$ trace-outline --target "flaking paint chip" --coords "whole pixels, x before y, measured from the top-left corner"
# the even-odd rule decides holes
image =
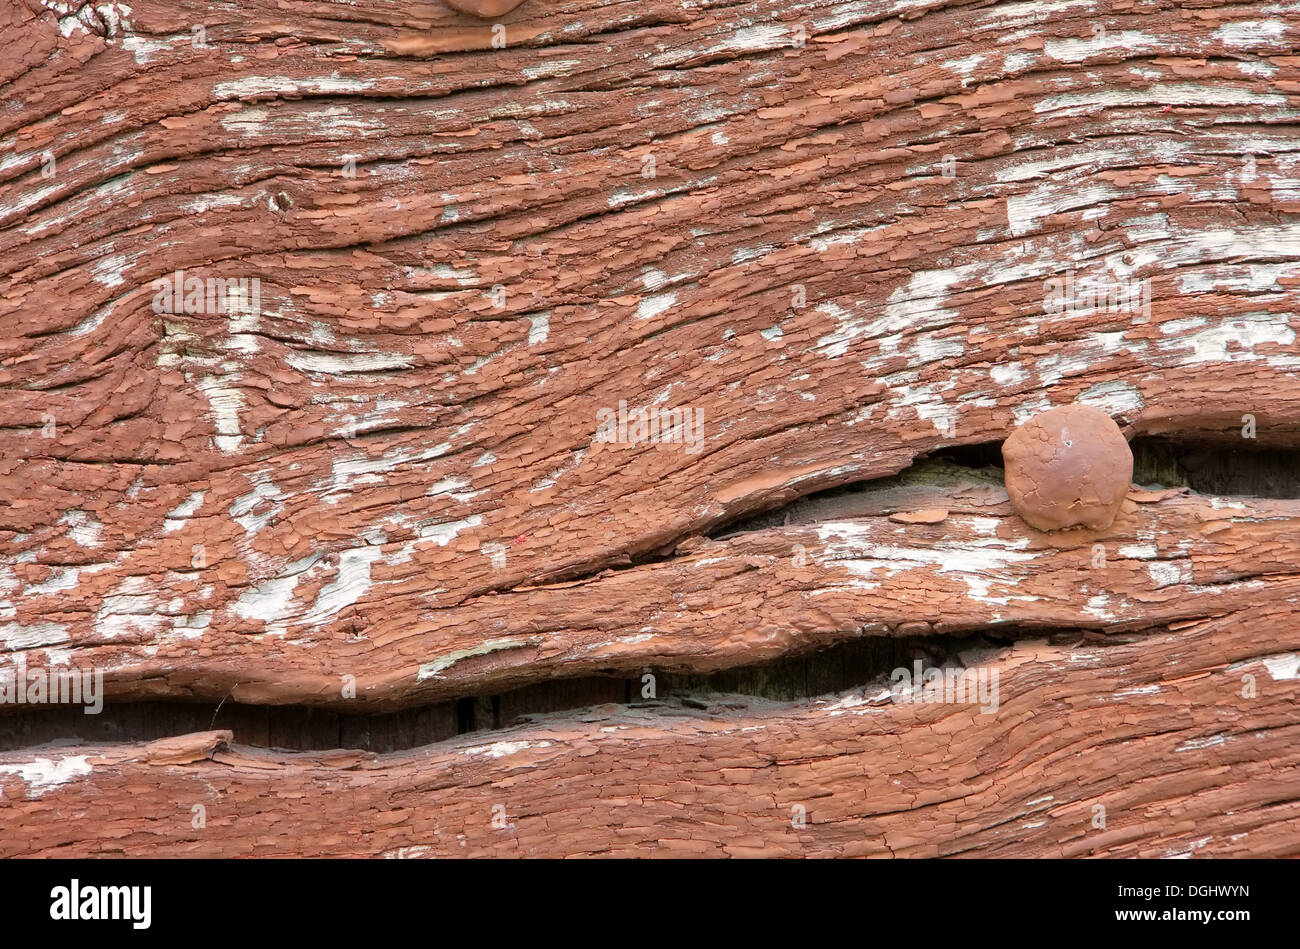
[[[909,524],[933,524],[940,523],[948,518],[949,512],[945,509],[933,508],[908,512],[897,512],[890,514],[888,519],[893,522]]]

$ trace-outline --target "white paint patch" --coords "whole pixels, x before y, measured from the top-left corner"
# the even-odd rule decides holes
[[[1277,74],[1277,67],[1267,62],[1247,62],[1243,61],[1235,64],[1235,66],[1242,74],[1258,78],[1270,78]]]
[[[1178,584],[1184,581],[1184,573],[1180,562],[1162,561],[1154,561],[1148,564],[1148,572],[1157,589]]]
[[[1162,690],[1158,684],[1152,684],[1145,686],[1132,688],[1118,691],[1113,694],[1116,699],[1141,695],[1158,694]]]
[[[1098,169],[1109,168],[1130,157],[1127,152],[1117,148],[1099,148],[1077,149],[1072,148],[1060,155],[1053,155],[1044,159],[1020,162],[997,171],[997,182],[1004,183],[1019,181],[1032,181],[1063,170],[1079,173],[1091,173]],[[1161,159],[1170,159],[1178,153],[1164,153]]]
[[[1138,52],[1167,49],[1166,45],[1154,37],[1135,31],[1107,32],[1099,37],[1086,38],[1050,38],[1045,41],[1044,51],[1047,56],[1060,62],[1079,63],[1092,56],[1108,51]]]
[[[1256,346],[1270,343],[1289,348],[1295,343],[1296,333],[1289,325],[1290,313],[1271,313],[1266,311],[1242,314],[1235,318],[1200,328],[1205,321],[1200,318],[1169,321],[1161,326],[1162,334],[1179,337],[1158,344],[1161,351],[1179,354],[1179,364],[1218,363],[1236,361],[1249,361],[1258,358],[1253,351]]]
[[[1217,735],[1204,738],[1192,739],[1187,741],[1174,750],[1177,752],[1196,750],[1217,746],[1225,744],[1226,740],[1225,736],[1221,735]]]
[[[1189,83],[1164,83],[1142,88],[1112,89],[1047,97],[1035,103],[1035,113],[1060,112],[1071,114],[1092,114],[1100,111],[1126,107],[1167,105],[1180,106],[1286,106],[1287,96],[1281,93],[1267,93],[1221,85]]]
[[[912,274],[906,285],[895,290],[888,299],[883,323],[874,328],[879,332],[887,333],[930,328],[954,318],[955,314],[944,307],[950,288],[960,280],[960,272],[946,269],[921,271]]]
[[[532,346],[546,341],[549,334],[549,323],[551,312],[548,311],[529,317],[530,327],[527,341],[527,345]]]
[[[1046,395],[1040,394],[1017,405],[1012,408],[1013,420],[1019,425],[1036,415],[1051,408],[1052,404]]]
[[[201,639],[205,630],[210,626],[214,614],[211,610],[199,612],[188,616],[181,615],[174,618],[172,628],[174,633],[185,639]]]
[[[253,534],[265,528],[283,509],[283,501],[288,498],[270,479],[269,475],[264,472],[254,471],[248,476],[253,485],[252,491],[235,499],[229,511],[230,515],[244,530],[247,534]],[[253,509],[260,506],[265,507],[261,513],[253,514]]]
[[[423,859],[436,857],[436,848],[432,845],[409,845],[385,851],[380,855],[386,859]]]
[[[317,624],[329,622],[344,608],[358,601],[372,587],[371,567],[374,562],[383,558],[382,546],[368,546],[346,550],[340,553],[337,574],[333,581],[321,589],[315,603],[303,618],[306,623]]]
[[[44,582],[26,587],[23,592],[23,597],[35,597],[68,590],[75,589],[78,583],[82,571],[80,567],[72,566],[59,568]]]
[[[846,228],[832,231],[829,236],[821,236],[813,237],[809,242],[809,246],[819,253],[824,253],[829,247],[848,244],[862,244],[865,240],[869,242],[874,235],[889,229],[889,225],[881,225],[865,228]],[[820,236],[826,234],[826,230],[822,229],[817,232]],[[736,255],[733,251],[733,263],[736,263]],[[764,252],[771,251],[767,247]]]
[[[70,641],[70,636],[66,627],[61,624],[50,622],[42,622],[24,625],[14,621],[0,623],[0,643],[5,647],[5,651],[16,651],[40,648]],[[12,614],[14,608],[8,607],[5,612]]]
[[[501,741],[486,745],[476,746],[464,749],[461,754],[477,757],[487,757],[496,759],[512,755],[530,748],[545,748],[551,746],[551,742],[546,740],[534,742],[525,740],[519,741]]]
[[[127,260],[125,256],[118,255],[101,259],[95,262],[91,268],[92,277],[95,282],[110,288],[121,285],[126,281],[122,272],[127,265]]]
[[[534,644],[535,640],[531,638],[504,638],[487,641],[477,646],[455,651],[421,666],[417,674],[417,682],[439,677],[441,673],[463,659],[489,654],[493,652],[512,649]]]
[[[203,194],[181,204],[181,210],[189,214],[202,214],[212,210],[239,208],[244,205],[244,199],[239,195]],[[238,288],[231,285],[228,289],[227,298],[238,295]]]
[[[990,369],[990,376],[997,384],[1005,386],[1018,384],[1026,380],[1027,374],[1019,361],[1006,364],[993,366]]]
[[[458,502],[467,502],[482,492],[467,490],[470,486],[470,480],[463,476],[456,475],[442,479],[429,487],[425,492],[425,496],[434,497],[444,495]]]
[[[1294,680],[1300,678],[1300,654],[1290,653],[1285,653],[1258,659],[1266,668],[1271,678],[1276,681]],[[1231,668],[1237,668],[1251,663],[1240,663]]]
[[[1000,4],[980,10],[975,15],[987,25],[1007,28],[1047,22],[1054,15],[1080,6],[1091,8],[1095,7],[1094,0],[1027,0],[1023,2]]]
[[[1155,560],[1158,556],[1158,548],[1154,543],[1144,542],[1143,543],[1123,545],[1117,551],[1119,556],[1127,559],[1148,560]]]
[[[961,279],[961,274],[954,269],[919,271],[912,274],[907,283],[893,291],[887,301],[884,314],[873,318],[870,311],[859,314],[851,314],[832,302],[821,303],[815,309],[835,320],[839,325],[835,331],[817,340],[814,348],[831,358],[843,356],[854,342],[864,339],[877,339],[898,333],[940,328],[955,319],[955,314],[944,308],[950,287]]]
[[[958,412],[955,406],[950,406],[936,390],[936,386],[918,386],[907,388],[900,398],[896,399],[889,413],[891,417],[898,415],[898,409],[905,406],[913,406],[919,418],[929,420],[939,434],[946,438],[955,438]]]
[[[650,61],[655,68],[670,68],[699,57],[703,54],[711,58],[716,55],[733,53],[742,54],[772,50],[792,45],[793,37],[790,27],[775,22],[741,27],[733,33],[721,38],[721,42],[715,44],[702,51],[698,47],[684,46],[652,57]]]
[[[526,66],[520,69],[521,74],[529,81],[544,78],[551,78],[565,75],[583,65],[582,61],[574,60],[549,60],[536,65]]]
[[[1172,848],[1166,851],[1164,857],[1168,859],[1190,859],[1193,853],[1209,844],[1214,839],[1212,835],[1195,840],[1189,842],[1186,847],[1182,849]]]
[[[448,442],[442,442],[430,448],[413,451],[405,449],[387,452],[376,458],[371,458],[359,455],[349,458],[335,458],[331,465],[331,478],[327,484],[317,486],[322,498],[329,504],[338,504],[338,495],[360,485],[382,483],[383,479],[380,474],[397,468],[405,464],[416,464],[431,460],[449,452],[453,446]],[[459,430],[454,434],[463,434]]]
[[[1126,416],[1138,413],[1144,408],[1145,403],[1138,389],[1129,383],[1119,380],[1110,380],[1092,385],[1077,397],[1076,402],[1094,407],[1112,416],[1121,415]]]
[[[94,627],[96,632],[106,638],[113,639],[125,634],[142,634],[150,637],[161,630],[168,620],[167,616],[159,611],[160,604],[156,592],[158,586],[145,576],[127,576],[109,594],[104,596],[96,617]]]
[[[1022,551],[1029,543],[1027,536],[1010,541],[991,538],[954,545],[939,543],[930,548],[904,547],[878,543],[872,540],[870,528],[853,522],[833,522],[818,526],[818,535],[829,559],[842,562],[846,569],[859,576],[872,577],[877,569],[889,576],[903,570],[934,567],[937,574],[956,572],[967,585],[972,596],[985,602],[1006,603],[1007,597],[989,597],[990,584],[1016,585],[1020,580],[1019,576],[999,575],[997,571],[1012,564],[1035,560],[1038,555]]]
[[[412,357],[399,354],[365,353],[354,353],[350,354],[300,351],[293,351],[286,355],[286,360],[290,366],[301,371],[318,373],[335,374],[377,371],[410,368],[412,364]]]
[[[965,350],[963,342],[959,339],[951,336],[947,337],[940,337],[933,333],[925,333],[917,336],[911,350],[915,358],[911,364],[915,366],[960,356],[964,354]]]
[[[245,619],[260,621],[266,624],[267,632],[284,634],[284,621],[293,613],[292,604],[295,590],[303,574],[320,560],[322,554],[316,553],[291,564],[282,575],[249,587],[240,596],[232,608],[235,614]]]
[[[220,121],[223,129],[241,137],[250,137],[261,134],[265,131],[265,127],[270,117],[270,110],[265,107],[260,106],[244,109],[222,117]]]
[[[12,204],[0,205],[0,217],[7,218],[11,215],[21,214],[45,199],[56,194],[61,186],[58,182],[43,187],[32,189],[25,189],[24,193]]]
[[[1287,29],[1285,22],[1274,20],[1269,21],[1239,21],[1226,24],[1214,32],[1213,36],[1226,46],[1256,50],[1262,47],[1285,47],[1289,45],[1282,39]]]
[[[830,317],[839,323],[839,329],[818,339],[814,347],[830,358],[837,358],[847,353],[850,343],[865,331],[865,327],[836,303],[828,301],[815,306],[815,311]]]
[[[657,316],[672,307],[676,301],[676,292],[669,292],[653,295],[643,298],[638,302],[635,315],[636,319],[649,319]]]
[[[962,87],[968,86],[970,74],[986,59],[986,54],[976,53],[969,56],[956,60],[949,61],[943,64],[947,68],[951,69],[962,77]]]
[[[312,133],[322,132],[334,136],[345,137],[360,132],[374,132],[386,130],[388,126],[387,119],[382,117],[374,118],[359,116],[343,106],[333,106],[325,108],[302,112],[284,112],[279,114],[308,122]]]
[[[191,42],[193,38],[190,33],[165,40],[161,40],[135,35],[126,35],[122,41],[122,48],[131,53],[137,64],[148,64],[156,55],[171,52],[174,48],[174,40],[178,39],[182,42]]]
[[[437,524],[420,526],[417,531],[418,536],[423,539],[429,539],[444,547],[461,532],[466,529],[481,526],[483,522],[482,515],[473,515],[465,519]]]
[[[205,377],[197,385],[207,399],[214,419],[214,444],[221,452],[232,452],[238,450],[243,440],[239,416],[239,412],[245,405],[241,390],[230,383],[237,380],[237,374],[230,373],[217,377]]]
[[[251,97],[267,97],[298,96],[306,94],[357,94],[373,87],[377,81],[372,79],[364,80],[339,76],[337,72],[327,77],[292,78],[285,76],[249,76],[234,80],[216,83],[210,92],[216,101]]]
[[[1106,621],[1114,621],[1114,616],[1109,609],[1110,596],[1104,593],[1093,595],[1083,607],[1083,612],[1095,618]]]
[[[1245,293],[1284,292],[1279,278],[1300,276],[1300,263],[1292,261],[1283,263],[1263,264],[1254,263],[1237,266],[1219,266],[1212,268],[1180,273],[1178,278],[1180,292],[1186,295],[1227,291]]]
[[[462,268],[458,269],[448,264],[438,264],[431,268],[431,273],[437,278],[454,281],[462,286],[473,286],[477,280],[477,276],[473,268]]]
[[[625,189],[618,191],[608,199],[607,204],[611,209],[617,209],[627,205],[636,203],[644,199],[662,196],[663,192],[656,188],[645,191],[635,192]]]
[[[86,512],[78,509],[68,511],[57,523],[69,525],[70,529],[67,535],[74,543],[86,548],[92,548],[100,546],[100,538],[104,525]]]
[[[494,569],[504,569],[507,562],[507,548],[505,544],[500,542],[489,542],[480,545],[480,550],[484,555],[488,557],[491,564]]]
[[[164,532],[172,532],[181,528],[187,519],[201,508],[206,492],[201,490],[192,492],[188,497],[171,510],[166,513],[164,521]]]
[[[1034,230],[1040,221],[1054,214],[1098,206],[1121,197],[1121,192],[1107,184],[1081,185],[1073,181],[1047,183],[1023,195],[1011,195],[1006,198],[1006,212],[1010,231],[1013,236],[1023,236]]]
[[[1198,230],[1148,245],[1138,245],[1106,258],[1106,263],[1121,279],[1129,279],[1134,273],[1154,271],[1169,272],[1175,269],[1212,262],[1230,262],[1242,259],[1284,260],[1300,258],[1300,224]]]
[[[17,775],[28,784],[28,797],[39,797],[50,789],[67,783],[90,774],[93,770],[86,755],[63,757],[57,761],[39,756],[33,762],[14,764],[0,764],[0,773]]]
[[[115,38],[132,29],[132,24],[128,16],[132,12],[132,8],[125,3],[113,1],[95,4],[94,9],[99,15],[106,29],[107,37]]]

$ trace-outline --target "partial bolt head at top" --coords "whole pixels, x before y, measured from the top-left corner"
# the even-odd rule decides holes
[[[510,12],[521,4],[524,0],[446,0],[449,6],[461,12],[482,18],[493,18],[502,16]]]

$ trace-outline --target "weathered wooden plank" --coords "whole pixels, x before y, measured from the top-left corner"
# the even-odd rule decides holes
[[[535,679],[654,667],[702,671],[772,659],[791,649],[806,649],[862,634],[890,636],[1025,626],[1107,630],[1225,614],[1299,588],[1300,502],[1133,492],[1128,508],[1108,531],[1034,532],[1011,513],[1003,488],[940,473],[936,483],[902,486],[829,501],[809,513],[818,523],[768,528],[715,541],[698,538],[667,560],[584,579],[525,587],[474,598],[439,611],[435,621],[412,622],[422,594],[409,577],[393,583],[374,614],[361,614],[366,635],[324,642],[267,636],[209,627],[198,642],[182,637],[110,642],[73,649],[77,665],[104,669],[109,699],[229,697],[239,702],[306,703],[348,708],[412,705],[515,686]],[[893,511],[931,508],[941,499],[950,515],[938,525],[896,523]],[[31,650],[31,665],[54,665],[63,649]],[[47,599],[46,615],[57,615],[59,592]],[[835,516],[836,509],[874,516]]]
[[[1295,704],[1300,694],[1293,649],[1295,603],[1263,606],[1170,632],[1153,631],[1122,644],[1059,645],[1027,641],[981,661],[999,668],[1000,702],[996,715],[967,704],[893,704],[886,686],[811,704],[699,709],[667,706],[561,717],[474,740],[469,736],[384,757],[355,752],[285,754],[221,743],[230,733],[207,733],[159,744],[64,747],[0,754],[0,783],[8,816],[0,851],[9,856],[45,854],[504,856],[637,855],[755,856],[1294,855],[1300,846]],[[200,804],[207,826],[193,826]]]
[[[290,852],[290,835],[308,852],[747,853],[1295,853],[1291,660],[1272,661],[1265,698],[1244,704],[1166,678],[1190,661],[1217,683],[1232,662],[1296,652],[1297,503],[1292,465],[1299,442],[1300,18],[1286,4],[831,2],[527,2],[496,18],[471,17],[440,2],[251,0],[235,11],[203,0],[24,0],[0,10],[0,648],[7,662],[103,670],[110,702],[224,700],[258,746],[442,744],[358,762],[241,748],[181,765],[145,764],[136,746],[66,746],[49,767],[0,773],[6,852]],[[554,679],[651,670],[690,677],[858,638],[1003,632],[1019,641],[1007,653],[1013,717],[940,708],[833,715],[822,706],[572,712],[509,733],[519,750],[468,754],[458,731],[581,703],[625,703],[627,682]],[[1106,410],[1129,436],[1275,450],[1276,470],[1256,466],[1251,496],[1215,497],[1225,453],[1212,455],[1197,492],[1134,491],[1116,523],[1103,532],[1036,533],[1012,513],[1000,485],[978,472],[924,467],[849,495],[805,499],[815,491],[894,475],[935,450],[997,443],[1034,411],[1078,401]],[[198,787],[250,821],[229,839],[140,822]],[[1080,651],[1025,641],[1035,628],[1132,643]],[[1118,794],[1126,814],[1109,837],[1088,832],[1086,805]],[[526,830],[504,838],[479,818],[500,787]],[[667,443],[625,424],[628,410],[685,426]],[[807,834],[789,828],[790,788],[815,801]],[[1087,306],[1057,305],[1091,279],[1102,295]],[[719,528],[805,497],[739,534]],[[259,715],[246,705],[330,706]],[[1045,824],[1027,802],[1052,795]],[[46,735],[15,719],[5,735]],[[356,824],[338,791],[359,794]]]
[[[5,575],[16,609],[6,641],[94,642],[108,635],[162,639],[206,624],[250,633],[305,613],[311,642],[358,636],[359,614],[392,599],[384,574],[418,577],[410,622],[430,621],[446,605],[558,570],[595,570],[778,498],[898,470],[919,453],[947,444],[998,440],[1024,411],[1078,398],[1108,407],[1133,431],[1235,432],[1249,411],[1263,440],[1292,445],[1297,427],[1293,98],[1292,23],[1240,7],[1107,18],[1108,42],[1089,40],[1095,10],[1037,24],[1034,13],[995,4],[819,35],[801,51],[761,24],[764,7],[722,8],[688,30],[672,25],[641,29],[614,63],[553,62],[563,36],[470,58],[485,73],[547,64],[522,120],[517,91],[421,57],[378,59],[325,47],[235,42],[261,31],[256,4],[248,22],[210,30],[211,50],[155,40],[139,62],[123,35],[103,41],[94,94],[74,82],[85,71],[62,54],[11,81],[4,257],[6,271],[6,554],[35,561]],[[1151,312],[1044,315],[1044,280],[1071,266],[1150,282]],[[698,411],[701,451],[594,442],[598,409],[654,404]],[[257,312],[156,315],[151,282],[180,268],[194,276],[259,279]],[[929,53],[937,33],[1001,37],[979,64]],[[131,22],[178,34],[186,13],[143,3]],[[746,94],[722,62],[743,52],[761,67]],[[664,101],[623,118],[610,104],[638,88]],[[826,8],[827,22],[886,19],[869,4]],[[1201,24],[1170,59],[1159,44],[1190,19]],[[751,41],[687,68],[723,33]],[[30,591],[65,584],[59,620]],[[363,158],[357,178],[317,167],[341,164],[344,144]],[[52,184],[39,179],[38,156],[47,147],[61,160]],[[713,121],[691,126],[707,98],[726,101]],[[334,158],[310,152],[305,129],[314,127]],[[657,177],[640,177],[652,130]],[[955,178],[938,174],[943,150],[959,158]],[[61,70],[67,90],[55,95],[41,70]],[[428,158],[391,150],[416,139]],[[808,305],[790,308],[797,283]]]

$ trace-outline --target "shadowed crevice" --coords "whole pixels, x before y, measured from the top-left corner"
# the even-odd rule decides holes
[[[960,636],[860,637],[815,650],[789,654],[775,660],[703,674],[684,674],[648,668],[641,673],[552,680],[494,694],[465,696],[419,707],[384,713],[349,714],[340,710],[291,705],[260,706],[237,703],[128,702],[104,704],[101,713],[87,716],[81,706],[8,706],[0,716],[0,753],[44,745],[150,741],[214,729],[230,729],[238,744],[295,751],[344,748],[383,753],[415,748],[467,734],[485,734],[557,713],[579,715],[579,710],[615,706],[726,711],[757,701],[795,703],[854,690],[875,691],[888,688],[892,671],[921,661],[925,668],[963,668],[978,662],[995,662],[999,653],[1021,639],[1046,639],[1055,643],[1121,643],[1133,641],[1133,632],[1109,636],[1091,631],[1068,631],[1006,626]]]

